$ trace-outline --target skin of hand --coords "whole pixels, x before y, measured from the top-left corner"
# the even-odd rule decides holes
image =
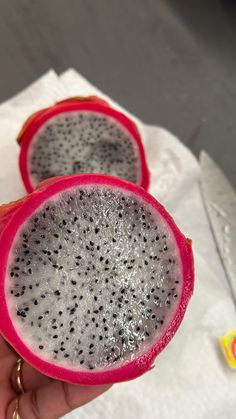
[[[19,416],[23,419],[56,419],[91,401],[109,389],[112,385],[91,386],[93,387],[74,385],[52,379],[43,375],[24,361],[22,365],[21,376],[21,380],[24,387],[25,393],[21,395],[17,394],[16,379],[16,365],[19,356],[0,335],[0,419],[12,419],[16,404],[17,397],[19,402],[18,409]]]

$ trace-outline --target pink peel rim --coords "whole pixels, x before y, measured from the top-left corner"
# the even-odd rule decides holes
[[[190,298],[193,292],[194,278],[194,264],[191,243],[180,231],[171,217],[160,203],[142,188],[129,182],[107,175],[86,174],[84,175],[75,175],[66,177],[54,178],[56,182],[47,184],[32,194],[13,215],[3,230],[0,237],[0,251],[1,255],[0,276],[0,298],[1,304],[0,331],[5,338],[26,361],[42,373],[53,378],[62,380],[76,384],[87,385],[95,385],[119,382],[130,380],[136,378],[152,368],[153,363],[158,354],[164,349],[176,332],[183,318]],[[8,257],[13,241],[18,229],[41,204],[53,196],[61,192],[74,186],[82,186],[90,184],[93,185],[101,184],[123,189],[132,193],[144,200],[162,215],[169,226],[178,245],[182,267],[183,282],[181,296],[179,305],[163,334],[146,352],[134,359],[120,366],[105,370],[90,371],[78,370],[77,371],[55,365],[47,361],[43,360],[32,352],[24,343],[18,335],[11,320],[8,310],[5,293],[5,285],[6,269],[8,265]]]
[[[30,149],[30,145],[35,135],[42,125],[50,118],[61,113],[64,113],[72,111],[91,111],[103,113],[105,115],[110,116],[119,121],[130,133],[136,142],[139,152],[141,167],[141,177],[139,185],[148,191],[150,180],[150,175],[141,138],[134,122],[122,113],[107,105],[95,101],[93,102],[84,100],[80,102],[76,102],[75,100],[68,101],[64,101],[35,114],[35,117],[30,118],[23,131],[20,141],[21,148],[19,158],[19,166],[23,182],[28,193],[33,192],[36,186],[31,183],[27,167],[28,157],[28,153]]]

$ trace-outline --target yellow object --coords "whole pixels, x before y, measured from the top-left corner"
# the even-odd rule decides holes
[[[225,335],[220,338],[221,347],[222,347],[225,357],[229,366],[232,368],[236,369],[236,329],[234,330],[232,330]]]

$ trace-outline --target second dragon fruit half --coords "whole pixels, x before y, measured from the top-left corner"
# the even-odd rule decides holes
[[[142,140],[136,125],[130,118],[113,108],[106,101],[93,96],[88,97],[75,97],[59,102],[52,106],[39,111],[29,117],[23,126],[18,136],[18,142],[21,147],[19,161],[21,175],[27,191],[32,192],[39,182],[50,177],[83,173],[101,173],[116,176],[132,182],[148,190],[149,184],[149,174]]]

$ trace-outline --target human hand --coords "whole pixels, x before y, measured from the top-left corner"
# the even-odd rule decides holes
[[[8,345],[4,339],[0,335],[0,419],[56,419],[92,400],[110,388],[111,385],[92,386],[92,387],[74,385],[60,381],[54,380],[41,374],[25,362],[22,363],[21,374],[21,381],[24,388],[24,394],[19,394],[19,387],[17,386],[16,375],[17,362],[19,355]],[[16,413],[16,408],[18,402],[17,414]]]

